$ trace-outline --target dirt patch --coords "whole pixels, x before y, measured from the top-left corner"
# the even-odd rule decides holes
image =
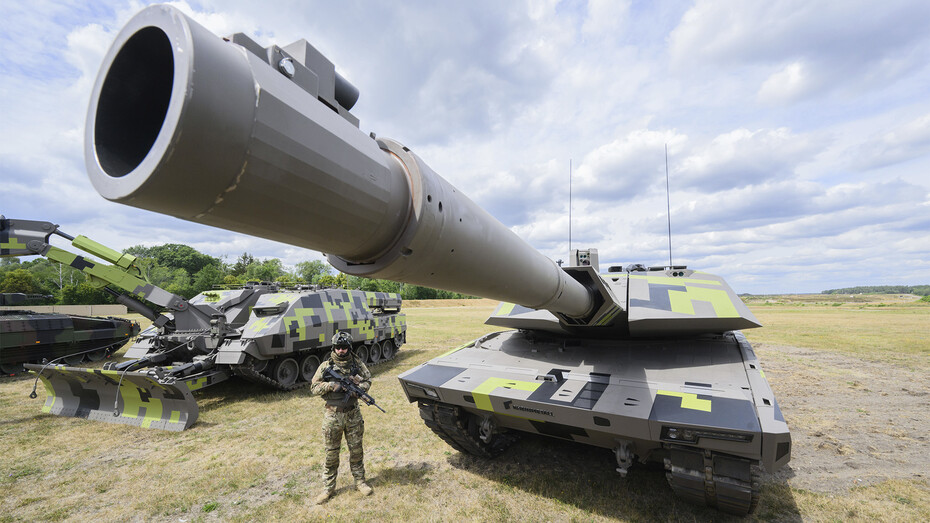
[[[930,382],[923,372],[886,364],[871,362],[840,354],[796,347],[759,344],[755,347],[763,363],[763,367],[792,433],[792,457],[789,465],[768,479],[788,482],[792,487],[823,493],[838,493],[853,487],[877,483],[889,479],[927,479],[930,466]]]

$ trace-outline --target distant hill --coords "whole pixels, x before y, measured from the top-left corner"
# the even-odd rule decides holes
[[[887,285],[883,286],[862,286],[846,288],[826,290],[822,291],[821,294],[912,294],[922,296],[926,296],[930,295],[930,285],[918,285],[914,286],[898,285]]]

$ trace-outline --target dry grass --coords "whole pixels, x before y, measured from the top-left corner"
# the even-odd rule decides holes
[[[188,432],[170,433],[39,414],[42,399],[30,400],[31,378],[4,379],[0,384],[0,493],[3,506],[0,522],[29,520],[58,521],[70,520],[173,521],[333,520],[491,521],[726,520],[724,515],[679,501],[670,493],[660,468],[636,467],[626,481],[618,477],[609,451],[529,435],[503,457],[489,462],[458,454],[433,435],[420,420],[415,406],[406,402],[395,375],[491,330],[481,323],[493,309],[493,302],[468,300],[449,308],[432,303],[405,304],[409,322],[408,343],[393,362],[375,367],[372,393],[388,414],[366,407],[366,465],[376,494],[365,499],[352,489],[344,451],[337,497],[319,508],[308,504],[321,486],[320,400],[302,392],[283,394],[232,379],[198,394],[201,418]],[[930,520],[930,486],[926,482],[896,481],[851,491],[848,496],[836,497],[793,489],[782,481],[765,484],[758,520]],[[767,325],[766,336],[795,320],[841,331],[865,314],[853,309],[835,315],[809,309],[818,319],[752,306]],[[898,321],[911,326],[910,312],[902,308],[866,325],[879,328]],[[780,334],[800,345],[801,327],[793,334]],[[878,352],[877,357],[896,358],[891,350]]]
[[[900,365],[913,369],[930,369],[930,304],[918,302],[916,296],[902,295],[802,295],[758,298],[747,300],[747,304],[765,327],[744,331],[751,342],[799,346],[848,354],[863,359]]]

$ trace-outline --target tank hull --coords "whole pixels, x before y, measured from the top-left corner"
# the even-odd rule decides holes
[[[0,368],[13,374],[22,370],[22,364],[66,358],[72,365],[86,360],[99,360],[114,352],[139,332],[139,325],[129,320],[111,317],[104,318],[54,313],[38,313],[26,310],[0,310]]]
[[[729,512],[749,513],[759,492],[753,486],[753,471],[760,467],[775,471],[790,460],[790,436],[783,417],[751,347],[740,332],[684,338],[627,339],[605,340],[583,339],[519,331],[503,331],[488,335],[398,376],[410,402],[419,402],[422,417],[438,435],[450,437],[451,426],[471,427],[477,450],[462,444],[462,450],[491,457],[496,451],[494,438],[512,431],[534,433],[610,449],[618,455],[618,468],[624,475],[633,460],[664,462],[675,492],[689,497],[677,475],[690,479],[688,460],[693,454],[702,459],[706,453],[718,460],[730,460],[729,470],[736,470],[746,479],[737,498],[745,498],[730,505],[717,499],[712,503]],[[444,426],[438,421],[444,410],[457,420]],[[704,479],[698,479],[700,497],[705,495]],[[703,465],[693,470],[703,477]],[[480,438],[483,425],[486,438]]]

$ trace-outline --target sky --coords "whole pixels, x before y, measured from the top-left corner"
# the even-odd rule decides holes
[[[858,285],[910,285],[930,283],[930,30],[930,3],[919,1],[600,1],[288,1],[208,0],[170,3],[218,35],[245,32],[264,46],[306,39],[328,57],[362,93],[352,113],[360,119],[360,130],[401,141],[438,173],[552,260],[566,259],[570,247],[598,249],[601,265],[668,264],[670,220],[673,264],[722,275],[739,294],[805,293]],[[148,1],[0,1],[0,214],[13,218],[53,221],[71,235],[83,234],[116,249],[142,244],[183,243],[232,263],[241,253],[280,258],[286,266],[323,257],[320,253],[221,230],[109,202],[94,192],[83,165],[84,126],[90,93],[105,53],[123,25]]]

